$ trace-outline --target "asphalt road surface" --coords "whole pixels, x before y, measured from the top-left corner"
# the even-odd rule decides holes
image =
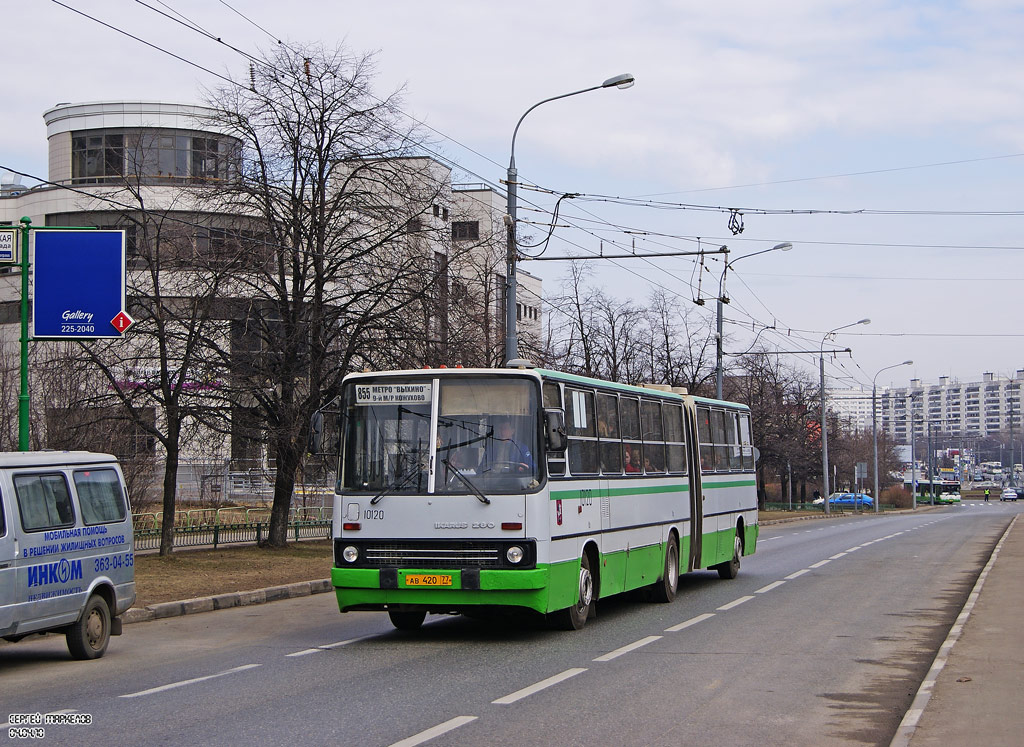
[[[39,637],[0,647],[0,724],[12,714],[70,714],[91,724],[44,724],[45,744],[130,743],[141,745],[329,744],[336,745],[679,745],[690,742],[774,745],[888,744],[996,541],[1018,509],[1017,504],[972,504],[903,514],[795,522],[762,528],[757,554],[745,559],[738,579],[727,581],[708,571],[683,576],[676,602],[664,606],[628,597],[602,601],[595,618],[580,632],[550,631],[527,620],[503,624],[434,616],[416,633],[397,633],[383,613],[339,613],[330,594],[127,626],[100,661],[79,663],[69,659],[62,636]]]

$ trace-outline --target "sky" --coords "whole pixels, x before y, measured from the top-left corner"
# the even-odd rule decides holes
[[[0,116],[0,165],[45,177],[47,153],[43,112],[60,101],[151,100],[197,103],[221,81],[175,55],[216,73],[245,78],[248,64],[230,45],[253,54],[279,43],[321,43],[375,55],[377,94],[403,89],[403,111],[425,125],[428,152],[455,166],[454,180],[500,187],[508,162],[512,131],[520,116],[539,100],[594,86],[619,73],[632,73],[637,83],[627,90],[603,89],[544,104],[525,118],[515,143],[519,180],[547,191],[520,188],[520,218],[544,224],[559,193],[584,195],[564,202],[548,255],[729,249],[725,312],[726,352],[742,352],[757,342],[782,352],[782,361],[816,374],[818,354],[794,352],[850,348],[853,353],[826,355],[829,386],[906,386],[909,379],[977,381],[985,371],[1007,377],[1024,368],[1024,204],[1024,1],[902,2],[879,0],[739,0],[727,3],[651,1],[633,3],[441,0],[433,3],[290,0],[22,0],[5,6],[7,76]],[[655,289],[677,296],[683,308],[713,318],[724,256],[712,253],[701,262],[690,257],[587,261],[594,285],[623,300],[646,302]],[[544,279],[546,293],[557,293],[568,266],[563,262],[526,262],[523,267]],[[786,241],[794,248],[741,259]],[[826,340],[829,330],[871,318]]]

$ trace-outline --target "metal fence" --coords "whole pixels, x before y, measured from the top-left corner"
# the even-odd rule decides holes
[[[175,516],[174,537],[174,547],[217,547],[228,544],[257,543],[269,535],[269,509],[222,508],[218,509],[194,509],[177,511]],[[288,528],[288,535],[296,541],[303,539],[328,539],[331,535],[331,508],[292,508]],[[159,549],[161,537],[161,516],[155,513],[133,514],[134,527],[135,551]]]

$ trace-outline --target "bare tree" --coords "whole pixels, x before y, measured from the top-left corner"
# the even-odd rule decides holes
[[[149,177],[144,171],[147,141],[139,136],[127,150],[124,180],[106,195],[131,208],[117,212],[87,211],[74,218],[78,224],[125,229],[129,247],[127,282],[128,310],[137,322],[121,340],[98,340],[53,348],[50,362],[42,365],[51,381],[72,376],[77,380],[62,389],[69,395],[47,399],[48,445],[62,447],[94,445],[98,440],[125,462],[127,468],[140,474],[137,486],[155,469],[156,443],[163,451],[161,556],[172,553],[179,464],[184,441],[201,426],[220,427],[217,383],[221,377],[203,354],[205,342],[219,326],[218,307],[225,267],[238,260],[237,247],[230,261],[197,245],[200,238],[207,240],[212,229],[203,225],[210,219],[189,210],[187,189],[156,207],[150,205]],[[62,391],[51,384],[50,392]]]
[[[447,170],[431,159],[413,158],[416,132],[405,123],[395,95],[380,100],[371,93],[372,56],[354,56],[343,49],[279,47],[252,67],[246,81],[210,93],[208,102],[220,112],[210,124],[243,142],[242,177],[215,185],[207,197],[221,212],[251,216],[260,223],[262,235],[249,254],[266,258],[231,272],[232,296],[238,300],[229,337],[209,341],[231,374],[229,392],[236,409],[250,412],[265,430],[276,471],[268,545],[284,545],[296,473],[302,462],[312,413],[340,390],[341,377],[356,364],[391,363],[413,346],[413,357],[426,358],[422,326],[409,323],[443,274],[433,249],[448,230],[434,209],[446,199]]]

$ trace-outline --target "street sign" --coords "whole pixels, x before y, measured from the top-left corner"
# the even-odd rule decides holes
[[[0,263],[17,263],[20,259],[18,252],[20,231],[16,229],[1,228],[0,231]]]
[[[32,334],[33,338],[70,339],[119,338],[132,322],[126,313],[125,254],[125,231],[59,230],[37,230],[33,232],[32,280],[33,284]]]

